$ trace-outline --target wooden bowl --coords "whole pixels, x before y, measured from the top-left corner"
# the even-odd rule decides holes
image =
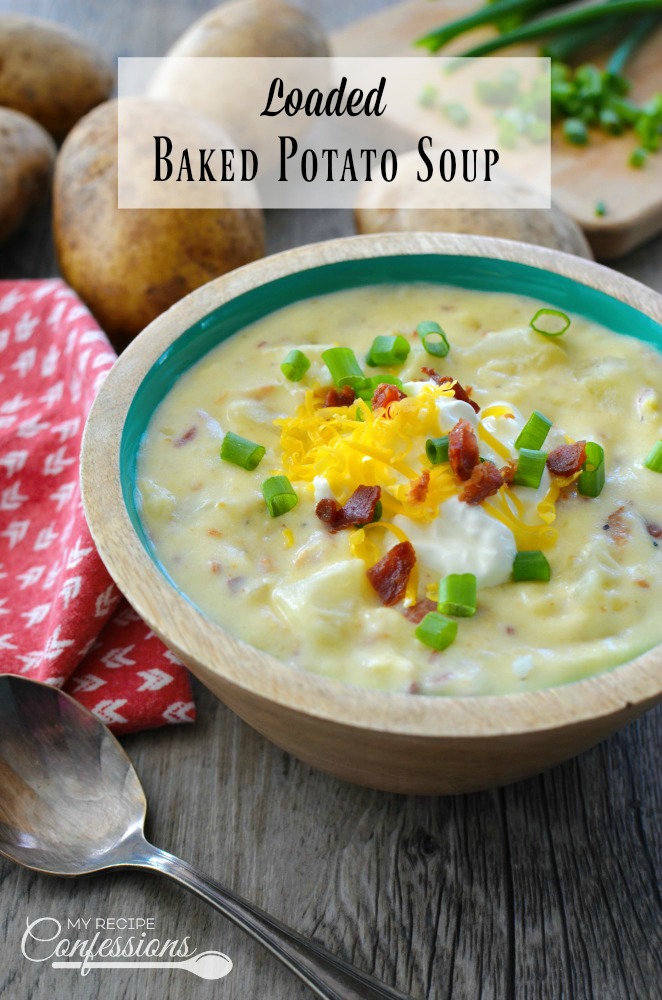
[[[432,697],[370,692],[299,671],[234,638],[199,612],[167,578],[150,553],[135,505],[135,466],[138,444],[154,409],[178,375],[221,340],[269,312],[300,299],[358,285],[423,280],[487,290],[522,292],[662,347],[662,295],[597,264],[555,251],[512,242],[460,235],[417,233],[354,237],[298,248],[248,265],[203,286],[159,317],[131,344],[108,375],[90,414],[82,446],[83,500],[92,535],[113,578],[143,619],[202,681],[238,715],[273,742],[312,765],[344,779],[378,789],[414,794],[442,794],[484,789],[536,773],[590,747],[662,700],[662,645],[604,674],[550,689],[502,696]]]

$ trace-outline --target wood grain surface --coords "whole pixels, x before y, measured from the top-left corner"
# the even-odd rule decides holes
[[[196,863],[293,926],[421,1000],[658,1000],[662,994],[662,791],[660,787],[662,708],[654,711],[588,753],[541,776],[498,791],[441,799],[394,796],[360,789],[315,772],[270,745],[196,683],[199,722],[128,737],[123,742],[141,773],[150,805],[148,832],[156,843]],[[208,1000],[309,1000],[309,994],[246,938],[201,903],[157,877],[127,874],[72,881],[35,876],[0,860],[0,1000]],[[162,937],[188,936],[195,948],[224,950],[236,964],[228,979],[210,984],[179,971],[92,973],[86,978],[27,963],[19,950],[27,916],[71,917],[152,916]],[[61,20],[102,44],[110,54],[159,54],[206,4],[203,0],[16,0],[0,6]],[[0,250],[0,277],[43,277],[56,273],[46,209]],[[268,212],[269,251],[352,232],[350,213]],[[618,268],[662,291],[662,239],[618,261]],[[379,1],[309,0],[329,29],[384,5]]]

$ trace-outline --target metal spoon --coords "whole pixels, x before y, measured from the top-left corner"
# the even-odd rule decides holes
[[[143,835],[147,801],[131,761],[109,730],[71,697],[44,684],[4,674],[0,678],[0,854],[32,870],[62,876],[79,876],[113,868],[152,869],[173,879],[210,904],[265,947],[323,1000],[409,1000],[405,995],[380,983],[293,931],[178,858],[149,844]]]

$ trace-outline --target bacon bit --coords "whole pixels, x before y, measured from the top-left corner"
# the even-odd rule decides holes
[[[328,525],[333,532],[354,526],[370,523],[374,516],[376,507],[381,495],[381,488],[377,486],[370,486],[360,485],[342,507],[335,499],[323,499],[318,502],[315,512],[318,518]]]
[[[504,484],[509,487],[512,485],[517,469],[517,460],[510,460],[507,465],[501,468],[500,471]]]
[[[649,535],[654,539],[658,539],[662,538],[662,526],[659,525],[652,522],[646,522],[646,528]]]
[[[240,590],[243,586],[245,582],[245,576],[236,576],[227,580],[227,585],[229,590],[233,593],[235,593]]]
[[[507,625],[505,629],[506,633],[506,634],[511,636],[515,634],[516,634],[516,628],[511,625]]]
[[[571,444],[564,444],[552,450],[548,455],[546,465],[551,474],[561,477],[573,476],[580,471],[586,460],[586,441],[582,440]]]
[[[430,472],[426,469],[421,474],[419,478],[414,483],[408,493],[408,498],[411,503],[423,503],[427,496],[430,479]]]
[[[173,445],[176,447],[181,447],[185,445],[195,438],[198,432],[197,426],[193,425],[187,429],[184,433],[177,438],[173,440]]]
[[[265,340],[261,341],[257,344],[257,349],[261,349],[268,345],[268,341]]]
[[[607,521],[608,529],[610,532],[610,536],[616,544],[621,546],[625,544],[630,537],[631,533],[630,528],[625,519],[625,515],[627,507],[622,505],[608,516]]]
[[[496,494],[504,482],[502,474],[492,461],[486,461],[476,465],[472,471],[470,479],[466,482],[463,490],[458,499],[471,505],[477,505],[487,498]]]
[[[479,463],[479,448],[477,438],[473,428],[469,422],[461,418],[454,426],[449,433],[449,462],[454,473],[462,482],[469,479],[475,466]]]
[[[647,581],[643,579],[638,579],[634,581],[634,583],[641,588],[646,589],[650,589],[650,583]]]
[[[210,569],[213,574],[218,574],[221,568],[221,564],[216,561],[212,560],[210,563]]]
[[[210,528],[206,530],[208,535],[214,538],[223,538],[223,533],[219,530],[214,528]]]
[[[328,390],[324,398],[323,407],[332,407],[349,406],[353,404],[356,398],[355,392],[351,386],[345,386],[338,390],[334,386]]]
[[[403,614],[407,620],[415,624],[419,624],[428,613],[437,610],[437,604],[428,598],[424,598],[412,606],[403,608]]]
[[[396,386],[389,383],[380,383],[375,390],[372,399],[372,405],[373,409],[386,408],[392,403],[405,399],[407,395]]]
[[[399,543],[392,548],[373,566],[367,572],[369,581],[378,594],[384,606],[392,606],[404,598],[409,577],[416,561],[416,555],[413,547],[409,541]]]
[[[477,414],[480,410],[480,406],[470,398],[470,390],[465,390],[459,382],[455,381],[452,377],[439,375],[433,368],[423,367],[422,371],[429,376],[430,380],[434,382],[439,386],[443,386],[454,381],[453,391],[455,398],[471,405]]]
[[[414,695],[420,694],[421,689],[420,685],[416,682],[412,682],[407,689],[407,693]]]

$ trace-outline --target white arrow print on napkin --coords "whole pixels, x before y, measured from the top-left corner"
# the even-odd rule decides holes
[[[127,699],[119,699],[115,700],[105,700],[98,703],[92,710],[93,714],[103,722],[107,724],[114,723],[126,723],[127,719],[120,715],[117,710],[127,703]]]
[[[163,718],[170,722],[174,723],[184,721],[191,721],[189,713],[194,710],[195,706],[193,702],[183,703],[185,702],[175,702],[168,707],[163,713]]]
[[[154,668],[146,671],[139,671],[137,676],[144,677],[144,683],[136,690],[141,691],[149,690],[156,691],[172,683],[173,677],[158,668]]]
[[[135,644],[132,644],[124,648],[118,649],[113,649],[100,660],[107,668],[116,669],[125,666],[130,666],[135,664],[135,660],[129,658],[127,654],[131,652]]]
[[[87,692],[92,692],[103,686],[107,683],[104,679],[98,677],[92,674],[88,674],[78,678],[74,678],[72,681],[73,690],[77,693],[82,691]]]

